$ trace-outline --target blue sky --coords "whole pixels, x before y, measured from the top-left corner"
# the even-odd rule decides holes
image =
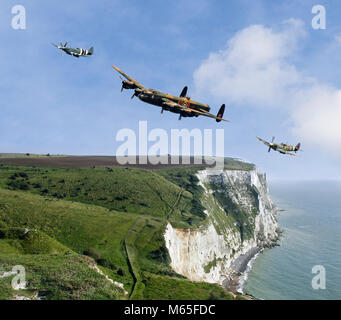
[[[151,0],[103,1],[97,2],[86,0],[78,1],[2,0],[0,5],[1,75],[0,84],[1,106],[0,131],[0,152],[15,152],[114,155],[119,144],[115,140],[116,133],[123,128],[137,129],[139,120],[148,120],[148,129],[163,128],[169,132],[174,128],[225,129],[225,155],[242,158],[256,164],[273,179],[340,179],[341,133],[335,118],[340,112],[339,89],[341,85],[341,21],[341,2],[333,0],[323,1],[295,0],[291,1],[251,0],[212,1],[207,0],[161,1]],[[178,121],[177,116],[166,111],[162,116],[159,109],[136,100],[130,100],[131,92],[120,93],[120,80],[111,68],[113,63],[146,86],[178,95],[185,84],[189,86],[189,95],[194,99],[210,105],[214,114],[223,102],[227,105],[226,117],[232,121],[229,125],[204,118],[188,118]],[[274,135],[279,142],[302,143],[304,151],[296,158],[267,152],[266,147],[256,140],[255,136],[271,139]],[[56,50],[49,42],[69,41],[70,45],[86,48],[95,46],[95,54],[91,58],[75,59]],[[26,7],[27,30],[14,30],[11,26],[11,9],[16,3]],[[315,30],[311,28],[312,7],[317,4],[325,5],[327,15],[327,30]],[[323,117],[325,125],[315,124],[318,117]],[[212,75],[213,66],[223,67]],[[232,52],[243,53],[235,58]],[[264,75],[269,82],[261,83]],[[273,66],[264,72],[268,65]]]

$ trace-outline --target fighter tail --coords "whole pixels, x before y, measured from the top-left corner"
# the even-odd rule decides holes
[[[94,49],[95,48],[91,47],[88,52],[88,55],[92,55],[94,53]]]
[[[299,143],[295,146],[295,150],[294,151],[296,152],[300,150],[301,143]]]

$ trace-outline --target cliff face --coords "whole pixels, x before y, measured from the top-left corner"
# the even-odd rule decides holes
[[[214,173],[204,170],[197,173],[201,186],[205,189],[202,203],[205,207],[208,218],[204,224],[196,230],[175,229],[168,223],[164,236],[171,260],[171,266],[176,272],[185,276],[193,281],[202,281],[222,284],[237,272],[242,270],[249,259],[261,248],[272,245],[277,238],[277,223],[275,217],[276,209],[270,199],[265,175],[255,170],[250,171],[226,170],[218,171]]]

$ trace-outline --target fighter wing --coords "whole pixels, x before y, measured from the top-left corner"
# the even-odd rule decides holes
[[[265,145],[270,146],[270,143],[258,137],[256,137],[258,140],[265,144]]]
[[[128,80],[132,82],[139,88],[145,90],[147,90],[147,88],[146,88],[141,84],[137,82],[137,81],[132,78],[116,67],[112,65],[112,67],[124,77]]]
[[[293,154],[286,151],[280,151],[278,152],[282,152],[282,153],[294,156],[298,156],[295,154]],[[277,149],[277,151],[278,151],[278,150]]]

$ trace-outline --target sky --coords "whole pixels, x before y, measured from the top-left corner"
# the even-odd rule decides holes
[[[276,0],[181,0],[166,1],[148,0],[144,1],[132,0],[73,1],[59,0],[2,0],[0,6],[0,97],[0,152],[88,155],[114,155],[122,142],[116,141],[116,135],[122,129],[137,130],[140,121],[148,120],[148,130],[160,128],[169,133],[174,129],[224,129],[224,156],[240,158],[256,164],[271,179],[341,179],[340,163],[341,159],[341,2],[336,0]],[[225,116],[231,123],[217,123],[212,119],[202,117],[178,119],[178,115],[168,112],[160,113],[160,109],[137,100],[131,100],[129,91],[120,92],[121,82],[111,67],[112,63],[147,87],[178,95],[186,84],[189,88],[188,94],[194,100],[210,105],[212,113],[216,114],[221,104],[226,103]],[[285,156],[275,152],[268,153],[266,147],[256,140],[256,135],[269,141],[274,135],[277,142],[294,144],[301,142],[303,151],[297,157]],[[95,47],[93,57],[77,59],[64,54],[49,44],[68,41],[70,46],[86,48]],[[12,7],[20,4],[26,9],[26,30],[12,29]],[[326,29],[315,30],[312,26],[314,5],[324,5],[326,12]]]

